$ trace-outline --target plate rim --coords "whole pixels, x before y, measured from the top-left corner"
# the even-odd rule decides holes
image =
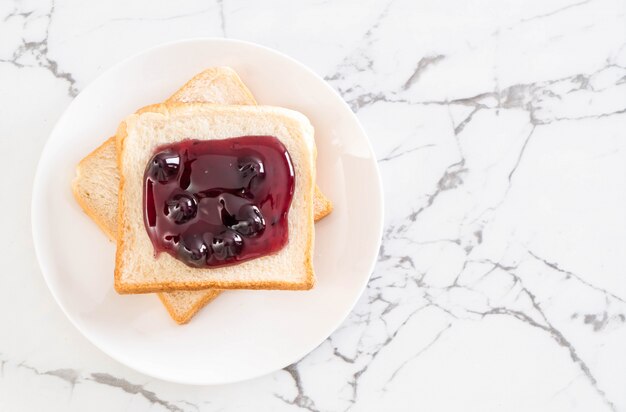
[[[319,80],[347,110],[360,131],[365,137],[365,143],[373,161],[376,178],[373,183],[378,194],[374,200],[380,212],[378,222],[373,222],[376,226],[375,234],[377,239],[375,250],[380,250],[385,219],[383,183],[378,162],[370,140],[359,119],[342,97],[327,81],[302,62],[278,50],[256,43],[248,41],[215,37],[191,37],[162,43],[142,50],[127,57],[112,65],[90,81],[68,105],[47,135],[45,143],[37,161],[31,194],[31,231],[36,259],[45,283],[57,304],[66,317],[87,341],[116,362],[145,375],[169,382],[186,385],[203,386],[225,385],[239,382],[243,382],[265,376],[298,362],[309,354],[325,341],[347,319],[366,289],[378,259],[378,254],[373,255],[368,266],[367,274],[349,306],[349,310],[334,322],[325,336],[307,346],[301,355],[285,364],[270,371],[253,374],[243,379],[229,379],[218,382],[212,381],[188,380],[167,376],[131,362],[110,352],[102,342],[92,336],[89,331],[82,327],[64,305],[57,292],[48,280],[49,275],[42,255],[45,244],[39,232],[41,213],[38,206],[43,195],[42,185],[43,175],[42,163],[52,149],[51,138],[65,119],[73,106],[79,104],[86,92],[103,77],[134,60],[163,48],[174,47],[185,44],[202,43],[222,43],[247,46],[257,48],[285,59]]]

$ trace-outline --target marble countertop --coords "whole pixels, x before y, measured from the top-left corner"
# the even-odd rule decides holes
[[[626,243],[626,4],[623,0],[485,1],[291,1],[250,2],[231,0],[173,2],[168,1],[1,1],[0,6],[0,141],[3,149],[0,311],[0,411],[298,411],[626,411],[626,272],[622,260]],[[91,345],[65,318],[46,287],[35,259],[30,231],[30,193],[37,160],[51,128],[69,103],[89,82],[119,60],[162,42],[197,36],[216,36],[249,40],[283,51],[308,65],[340,92],[361,120],[375,148],[384,182],[386,206],[384,239],[370,284],[351,315],[331,337],[298,363],[254,381],[215,387],[182,386],[150,378],[116,363]]]

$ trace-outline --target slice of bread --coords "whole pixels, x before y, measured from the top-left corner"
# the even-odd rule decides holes
[[[116,158],[115,139],[113,136],[82,160],[77,167],[77,174],[73,184],[74,196],[87,215],[93,219],[112,241],[116,241],[119,177]],[[253,96],[234,70],[227,67],[217,67],[207,69],[195,76],[166,101],[170,103],[181,102],[206,102],[211,103],[252,105],[257,103]],[[186,323],[205,305],[219,295],[219,291],[210,289],[203,291],[186,291],[167,293],[160,293],[159,297],[173,319],[180,324]],[[314,205],[315,221],[320,220],[332,211],[332,202],[316,187]]]
[[[163,104],[147,107],[128,117],[120,126],[117,133],[118,167],[120,175],[118,214],[118,237],[115,274],[115,288],[120,293],[142,293],[213,288],[220,289],[310,289],[314,283],[312,260],[314,229],[313,203],[315,175],[315,145],[312,126],[306,117],[297,112],[282,108],[266,106],[228,106],[194,103],[190,104]],[[166,253],[156,254],[144,226],[142,197],[144,169],[157,146],[192,138],[202,140],[215,140],[248,135],[263,135],[274,136],[285,146],[291,157],[295,175],[295,188],[288,216],[289,239],[286,245],[276,253],[230,266],[211,268],[192,268]]]

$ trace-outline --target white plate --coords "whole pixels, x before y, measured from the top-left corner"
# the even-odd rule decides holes
[[[347,316],[365,287],[377,256],[382,228],[382,192],[377,164],[367,138],[357,119],[338,94],[313,72],[293,59],[270,49],[245,42],[217,39],[194,39],[164,45],[148,50],[113,67],[88,86],[70,105],[55,127],[44,149],[35,178],[32,208],[32,229],[37,254],[47,285],[66,315],[91,342],[113,358],[148,375],[175,382],[195,384],[216,384],[243,380],[269,373],[299,360],[327,338]],[[76,163],[115,132],[121,119],[143,106],[164,100],[194,75],[207,67],[225,64],[235,69],[260,103],[287,107],[305,113],[316,129],[318,184],[334,203],[335,211],[317,225],[314,263],[318,282],[314,290],[303,292],[281,291],[231,291],[224,293],[200,312],[187,326],[177,326],[154,294],[119,296],[113,288],[114,246],[82,211],[73,198],[70,186]]]

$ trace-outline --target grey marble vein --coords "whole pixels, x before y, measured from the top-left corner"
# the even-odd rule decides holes
[[[555,117],[549,122],[570,121],[575,121],[593,119],[599,119],[609,117],[626,113],[626,106],[625,108],[609,112],[593,115],[588,115],[572,117]]]
[[[60,369],[52,370],[42,373],[46,375],[54,376],[65,381],[69,383],[73,389],[76,384],[79,380],[80,374],[77,370],[68,368],[64,368]]]
[[[605,310],[601,315],[593,314],[584,314],[584,323],[592,326],[594,332],[597,332],[603,329],[607,326],[609,322],[609,318],[608,314]],[[622,317],[625,315],[621,315]]]
[[[21,17],[25,19],[29,17],[34,11],[22,12],[21,12],[17,10],[19,9],[15,8],[11,12],[7,14],[3,20],[5,22],[9,21],[12,17]]]
[[[427,345],[420,349],[419,351],[403,362],[395,369],[385,384],[382,389],[384,391],[389,384],[395,379],[399,372],[403,370],[410,362],[418,358],[436,344],[439,339],[451,328],[453,324],[449,323],[448,325],[437,333],[434,338],[429,341]]]
[[[474,115],[484,106],[480,105],[476,105],[475,107],[469,114],[466,118],[457,125],[453,125],[454,127],[454,132],[455,136],[458,136],[464,129],[468,123],[472,120]]]
[[[140,395],[152,404],[160,405],[172,412],[184,412],[184,410],[177,406],[161,398],[155,393],[144,388],[143,385],[133,384],[125,379],[116,377],[106,373],[92,373],[88,379],[96,383],[113,387],[118,388],[127,393],[134,395]]]
[[[118,17],[111,18],[104,22],[96,25],[80,33],[79,36],[83,37],[88,35],[112,24],[113,23],[122,23],[133,22],[138,24],[142,22],[165,22],[191,18],[205,15],[215,13],[216,9],[216,5],[211,7],[203,8],[199,10],[183,13],[177,13],[170,15],[159,17],[140,16]],[[216,4],[219,10],[222,10],[221,0],[217,0]]]
[[[525,152],[529,142],[530,142],[531,138],[534,133],[537,126],[533,125],[523,144],[516,161],[513,167],[510,171],[507,177],[508,181],[508,187],[510,190],[512,180],[520,164]]]
[[[411,76],[407,80],[402,86],[402,90],[406,90],[410,89],[413,84],[417,83],[420,78],[425,71],[431,66],[436,64],[446,57],[443,55],[433,55],[424,57],[419,60],[415,69]]]
[[[224,11],[224,1],[226,0],[217,0],[218,10],[219,8],[220,24],[223,37],[227,37],[226,26],[226,19]]]
[[[588,287],[592,289],[600,292],[605,295],[617,300],[622,303],[626,303],[626,300],[619,296],[603,288],[598,287],[587,281],[583,277],[568,270],[562,268],[556,263],[548,260],[540,256],[533,251],[529,250],[528,252],[531,256],[544,264],[548,267],[566,276],[566,278],[573,278]]]
[[[578,7],[582,5],[588,4],[591,0],[582,1],[567,5],[546,13],[537,15],[527,18],[520,20],[520,23],[524,23],[537,20],[542,19],[553,16],[568,10],[574,8]]]
[[[211,7],[207,8],[204,8],[200,10],[189,12],[171,15],[160,17],[147,17],[143,16],[133,17],[118,17],[110,19],[106,22],[102,24],[91,29],[90,31],[103,27],[110,23],[121,22],[133,22],[156,21],[156,22],[177,20],[181,19],[185,19],[191,17],[195,17],[201,15],[213,13],[215,11],[215,7]],[[219,4],[222,2],[218,2],[218,6]]]
[[[277,398],[288,404],[296,406],[299,408],[308,410],[312,412],[321,412],[317,408],[314,401],[310,397],[305,394],[297,364],[293,364],[282,369],[292,377],[297,392],[295,397],[291,400],[288,399],[280,395],[276,394],[275,395]]]
[[[25,369],[31,371],[37,375],[42,376],[52,376],[62,380],[70,384],[71,391],[75,386],[80,380],[80,372],[74,369],[66,368],[52,370],[46,371],[40,371],[39,369],[32,366],[23,361],[16,365],[18,369],[19,368]]]
[[[440,194],[449,190],[455,189],[463,183],[463,175],[469,171],[465,166],[465,159],[461,159],[460,161],[454,163],[447,167],[437,184],[435,191],[428,195],[426,203],[417,210],[412,212],[408,217],[408,221],[415,222],[420,215],[426,210],[432,206]]]
[[[373,38],[376,34],[381,24],[388,15],[392,5],[394,4],[395,0],[390,0],[382,9],[382,10],[374,20],[373,24],[365,32],[361,42],[362,44],[355,50],[356,58],[352,55],[346,56],[341,62],[335,72],[324,77],[326,81],[332,81],[341,79],[344,77],[343,72],[347,66],[359,72],[373,69],[373,61],[365,52],[368,47],[372,44]],[[351,106],[353,105],[349,102],[348,102]]]
[[[71,73],[61,70],[57,61],[51,58],[49,54],[49,38],[50,28],[52,23],[56,5],[55,1],[52,1],[50,9],[43,17],[47,19],[47,23],[44,36],[41,40],[35,41],[26,41],[22,39],[22,43],[13,53],[11,59],[0,59],[0,62],[11,64],[18,68],[29,67],[39,67],[45,69],[56,78],[60,79],[68,83],[68,93],[71,97],[75,97],[78,93],[76,81]],[[38,64],[35,66],[22,62],[23,57],[28,54],[32,55]],[[30,12],[9,14],[5,20],[9,19],[16,16],[21,16],[25,18],[31,18],[33,11]]]
[[[196,404],[185,400],[178,400],[175,402],[186,405],[192,408],[197,411],[200,411],[200,407]]]
[[[405,150],[400,150],[402,146],[397,146],[393,149],[385,156],[379,159],[378,158],[378,162],[384,162],[392,160],[424,149],[435,147],[437,145],[431,144],[425,144],[427,145],[420,146]]]

